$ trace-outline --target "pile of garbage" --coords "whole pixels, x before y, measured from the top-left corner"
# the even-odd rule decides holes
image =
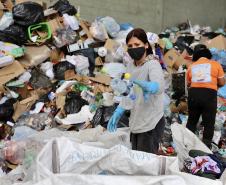
[[[79,9],[72,5],[66,0],[60,0],[51,6],[47,8],[45,3],[38,1],[17,0],[13,3],[8,0],[1,4],[0,17],[0,151],[0,182],[11,184],[15,183],[46,184],[73,184],[73,180],[82,183],[93,184],[94,182],[104,184],[110,181],[117,182],[114,178],[107,175],[120,175],[120,182],[129,183],[126,176],[133,175],[139,183],[145,184],[149,179],[151,184],[162,182],[174,184],[213,184],[211,179],[224,179],[223,171],[226,157],[226,108],[226,86],[219,89],[218,108],[213,145],[214,150],[210,151],[198,138],[202,137],[203,127],[200,119],[200,125],[196,136],[185,128],[188,116],[187,101],[187,92],[185,76],[186,70],[191,63],[194,46],[200,43],[206,44],[210,48],[214,58],[226,69],[226,32],[222,29],[213,32],[210,27],[192,26],[190,22],[181,24],[176,27],[169,28],[159,34],[147,32],[149,42],[153,48],[154,54],[158,56],[165,75],[165,115],[167,123],[159,152],[160,156],[130,150],[129,131],[128,127],[130,112],[125,112],[118,125],[119,129],[113,135],[106,130],[107,124],[123,95],[133,98],[133,94],[130,81],[130,74],[126,73],[126,64],[133,61],[127,53],[125,39],[127,35],[133,28],[132,24],[128,23],[119,24],[113,17],[98,17],[91,23],[81,18]],[[195,168],[194,164],[201,160],[195,155],[189,155],[195,150],[201,150],[203,156],[214,164],[215,170],[208,171],[209,176],[201,180],[196,176],[205,173],[205,167]],[[220,161],[215,165],[216,159],[211,156],[216,155]],[[83,175],[98,175],[85,179]],[[215,183],[222,183],[222,180]]]

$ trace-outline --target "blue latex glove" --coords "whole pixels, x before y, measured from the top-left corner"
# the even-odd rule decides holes
[[[143,92],[144,100],[147,101],[148,101],[148,100],[150,96],[150,94],[156,94],[159,90],[159,84],[156,82],[151,82],[138,80],[134,80],[133,83],[136,84],[142,88]]]
[[[117,129],[117,125],[120,119],[125,111],[125,109],[122,109],[124,108],[118,106],[110,119],[107,126],[107,130],[110,132],[115,132]]]
[[[139,80],[134,80],[133,82],[142,88],[143,92],[152,94],[156,94],[159,90],[159,84],[156,82],[151,82]]]

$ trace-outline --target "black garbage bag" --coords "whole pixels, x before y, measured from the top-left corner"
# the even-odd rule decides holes
[[[107,128],[108,121],[109,121],[114,112],[117,107],[117,106],[113,105],[115,106],[106,107],[102,106],[103,107],[98,108],[91,122],[93,128],[99,125],[104,126],[102,127]],[[129,112],[126,111],[123,115],[119,121],[118,125],[116,126],[119,128],[124,127],[128,127],[129,123]]]
[[[16,99],[10,99],[8,100],[4,103],[0,105],[0,121],[5,121],[3,122],[10,121],[12,120],[13,112],[14,114],[14,109],[13,105],[16,101]]]
[[[58,1],[57,1],[54,5],[49,8],[51,8],[55,9],[57,11],[62,15],[67,13],[69,15],[75,15],[77,12],[76,8],[70,4],[68,0],[60,0]]]
[[[82,99],[77,93],[73,92],[69,92],[66,97],[64,109],[66,114],[72,114],[80,112],[82,107],[89,104],[86,100]]]
[[[0,31],[0,41],[7,42],[8,42],[19,45],[19,46],[24,45],[27,41],[28,39],[27,34],[27,30],[23,27],[19,25],[15,24],[11,25],[9,27],[2,31]]]
[[[178,37],[176,42],[175,45],[182,53],[185,49],[188,51],[189,55],[192,51],[189,47],[194,41],[195,40],[194,36],[182,36]]]
[[[31,76],[30,82],[32,86],[34,89],[43,88],[48,88],[52,86],[51,82],[47,76],[46,76],[40,71],[36,68],[34,68],[31,73],[32,78]]]
[[[172,74],[172,87],[174,94],[173,93],[172,98],[178,100],[183,96],[185,96],[185,74],[184,72],[182,73],[176,73]]]
[[[30,25],[42,22],[44,19],[44,13],[43,8],[40,4],[33,2],[23,2],[25,3],[21,3],[14,6],[12,10],[13,16],[15,23],[16,23],[23,26],[30,26]]]
[[[205,33],[201,34],[205,37],[209,37],[207,38],[212,39],[220,35],[220,33],[210,32]]]
[[[185,30],[189,28],[189,24],[186,22],[179,24],[178,27],[180,30]]]
[[[97,56],[93,48],[85,48],[87,49],[83,49],[73,52],[73,55],[82,55],[88,58],[89,62],[89,74],[90,76],[94,76],[94,72],[93,74],[95,67],[95,60]]]
[[[170,37],[170,33],[161,33],[158,35],[160,39],[165,38],[169,38]]]
[[[63,80],[65,79],[65,75],[64,77],[66,71],[72,69],[76,70],[75,69],[75,66],[72,64],[66,61],[58,63],[57,64],[53,66],[53,69],[55,77],[57,80]]]

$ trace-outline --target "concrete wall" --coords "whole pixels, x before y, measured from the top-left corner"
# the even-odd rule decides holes
[[[111,16],[116,19],[119,23],[128,22],[133,23],[137,27],[141,27],[148,31],[159,32],[168,26],[172,26],[178,23],[184,22],[188,19],[192,20],[192,24],[209,25],[216,29],[221,26],[225,23],[226,17],[226,0],[163,0],[69,0],[72,4],[76,6],[80,6],[81,13],[81,17],[82,17],[92,22],[97,16]],[[51,4],[57,0],[45,0]]]

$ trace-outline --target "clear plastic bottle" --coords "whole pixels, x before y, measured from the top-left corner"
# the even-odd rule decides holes
[[[122,78],[120,79],[117,78],[112,80],[110,85],[111,85],[112,88],[114,92],[117,96],[122,96],[126,97],[125,96],[130,98],[131,100],[135,100],[136,98],[135,94],[133,90],[133,84],[131,80],[130,79],[130,74],[126,73],[127,74],[123,74]]]

